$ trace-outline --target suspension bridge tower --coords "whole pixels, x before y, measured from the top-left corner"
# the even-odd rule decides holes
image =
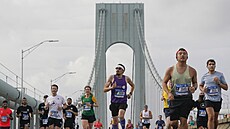
[[[107,100],[107,95],[103,92],[103,88],[106,81],[106,52],[109,47],[115,44],[119,43],[123,43],[129,46],[133,51],[134,55],[134,77],[135,89],[133,97],[135,97],[135,101],[133,107],[133,113],[135,123],[139,120],[139,114],[142,109],[145,102],[145,63],[144,50],[142,44],[144,37],[144,3],[100,3],[96,5],[96,45],[94,65],[92,70],[91,77],[94,76],[95,81],[93,85],[96,96],[100,106],[96,109],[96,113],[101,119],[102,123],[107,123],[107,114],[105,109],[109,108],[108,107]],[[108,127],[107,124],[103,127]],[[91,81],[90,79],[89,85]]]

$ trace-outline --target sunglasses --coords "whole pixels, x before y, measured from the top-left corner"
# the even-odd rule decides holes
[[[122,68],[121,67],[117,67],[114,69],[122,70]]]

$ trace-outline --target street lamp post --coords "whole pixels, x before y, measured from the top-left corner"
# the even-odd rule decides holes
[[[57,40],[45,40],[41,42],[25,50],[22,50],[21,53],[21,100],[22,100],[24,91],[23,87],[24,89],[23,84],[23,76],[24,78],[23,73],[24,75],[23,70],[24,70],[23,67],[24,63],[23,62],[25,57],[27,56],[37,48],[44,43],[55,43],[59,41]],[[26,52],[28,52],[25,56],[24,53]]]
[[[50,83],[51,81],[51,85],[55,82],[56,82],[66,75],[69,74],[76,74],[76,72],[67,72],[58,77],[54,79],[51,79]]]

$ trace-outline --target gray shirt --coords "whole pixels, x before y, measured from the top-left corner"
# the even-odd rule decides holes
[[[201,79],[201,84],[205,86],[203,87],[207,87],[207,93],[205,93],[205,100],[208,100],[216,102],[220,102],[221,100],[221,90],[220,86],[215,83],[214,78],[217,77],[218,77],[221,83],[223,84],[227,84],[223,75],[223,73],[216,71],[214,72],[216,73],[210,74],[211,73],[206,73]]]

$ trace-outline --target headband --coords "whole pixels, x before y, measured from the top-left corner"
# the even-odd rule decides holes
[[[125,67],[123,65],[119,64],[115,67],[117,68],[118,67],[123,68],[121,69],[125,71]]]

